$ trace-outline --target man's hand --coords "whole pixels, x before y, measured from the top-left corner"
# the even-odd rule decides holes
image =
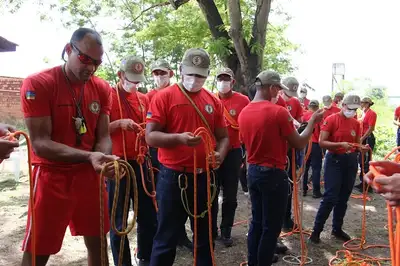
[[[359,149],[360,151],[364,153],[370,151],[370,147],[367,143],[365,146],[363,144]]]
[[[179,136],[179,141],[182,145],[186,145],[192,147],[196,146],[200,144],[202,139],[200,136],[194,136],[193,133],[189,132],[184,132],[186,133],[181,133]]]
[[[8,159],[10,156],[10,155],[14,150],[14,148],[19,147],[19,145],[18,141],[11,141],[0,138],[0,160]]]
[[[211,153],[208,157],[209,164],[212,164],[212,158],[215,157],[215,169],[218,169],[222,163],[223,162],[223,158],[222,158],[220,153],[215,151],[214,151],[212,155]]]
[[[106,163],[110,162],[114,162],[114,161],[119,159],[119,157],[112,155],[106,155],[100,152],[92,152],[90,155],[89,160],[91,163],[94,169],[97,173],[101,173],[102,170]],[[109,178],[113,178],[115,176],[114,167],[113,165],[109,165],[111,166],[107,166],[104,172],[104,175]]]
[[[12,126],[7,124],[0,123],[0,137],[2,137],[6,135],[11,132],[11,133],[16,131],[15,127]]]
[[[347,142],[342,142],[341,145],[341,147],[345,149],[346,151],[346,152],[352,149],[354,147]]]
[[[322,121],[323,117],[324,110],[322,109],[318,109],[320,110],[315,111],[312,116],[310,120],[314,122],[314,123],[318,123]]]
[[[136,123],[131,119],[123,119],[119,120],[119,125],[123,130],[130,131],[136,131],[137,133],[138,129]]]

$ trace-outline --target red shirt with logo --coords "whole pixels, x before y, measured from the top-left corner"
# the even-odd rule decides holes
[[[338,113],[342,110],[341,109],[337,107],[332,104],[331,108],[327,109],[329,108],[324,107],[323,120],[324,120],[328,117],[333,114]]]
[[[368,131],[369,127],[375,127],[377,119],[377,113],[370,109],[368,109],[365,113],[363,118],[361,122],[362,126],[362,130],[361,135],[362,136]]]
[[[248,97],[236,92],[232,92],[234,93],[229,97],[225,98],[219,98],[221,101],[224,107],[231,117],[236,123],[237,124],[238,117],[241,112],[245,106],[247,106],[250,102],[248,98]],[[228,126],[228,131],[229,135],[230,145],[232,149],[236,148],[240,148],[241,142],[239,136],[239,130],[233,127],[230,123],[228,119],[225,119],[226,123]]]
[[[96,142],[96,130],[98,119],[101,114],[109,115],[112,103],[111,92],[111,88],[107,82],[93,75],[85,84],[73,84],[69,87],[66,79],[63,73],[61,66],[58,66],[27,77],[23,82],[21,89],[21,99],[22,111],[25,118],[44,117],[51,117],[52,125],[51,140],[71,147],[87,151],[92,151]],[[76,129],[73,117],[77,117],[76,106],[70,89],[74,91],[77,103],[81,97],[80,109],[85,120],[87,132],[81,136],[81,145],[76,146]],[[36,165],[54,165],[63,166],[74,165],[71,163],[51,161],[33,154],[32,163]]]
[[[268,167],[272,167],[284,170],[286,164],[287,142],[286,137],[293,133],[295,130],[293,125],[292,118],[287,109],[272,103],[269,101],[261,101],[259,102],[252,102],[243,109],[238,119],[241,136],[247,150],[249,164],[254,164]],[[261,114],[268,114],[266,115],[259,115]]]
[[[360,126],[357,120],[353,118],[347,118],[340,113],[336,113],[326,118],[322,125],[321,130],[329,133],[328,141],[338,143],[336,142],[340,142],[357,143],[357,139],[360,138]],[[346,151],[343,147],[335,150],[328,150],[333,153],[340,154],[346,153]],[[357,148],[353,148],[350,152],[355,152]]]
[[[303,115],[303,109],[300,102],[297,98],[293,97],[290,98],[290,99],[286,101],[286,104],[287,108],[294,119],[295,119],[299,122],[301,122],[301,118]]]
[[[399,120],[400,116],[400,106],[396,108],[395,111],[395,118],[396,116]]]
[[[314,126],[312,137],[312,141],[313,143],[317,143],[319,142],[319,138],[320,132],[321,123],[316,123]],[[305,111],[303,115],[303,122],[309,122],[309,121],[314,113],[311,111]]]
[[[118,97],[116,89],[113,89],[112,94],[112,107],[110,115],[110,122],[122,119],[132,119],[135,123],[140,124],[145,123],[147,111],[149,106],[148,99],[144,94],[138,92],[128,93],[124,90],[119,90],[120,101],[121,105],[122,113],[122,118],[121,118],[119,102],[118,101]],[[136,145],[137,133],[134,131],[124,131],[125,139],[125,147],[127,159],[132,160],[136,159],[138,152]],[[123,131],[121,128],[117,128],[114,132],[111,133],[112,144],[112,153],[120,158],[124,158],[123,147],[123,141],[122,137]],[[145,141],[143,135],[143,142]]]
[[[147,116],[147,123],[158,123],[163,127],[162,131],[166,133],[172,133],[195,132],[199,127],[203,127],[207,128],[203,121],[190,102],[182,92],[177,83],[158,92],[152,100]],[[194,162],[194,158],[193,154],[195,148],[197,159],[197,167],[205,171],[206,163],[206,156],[204,142],[194,147],[190,147],[185,145],[181,145],[171,148],[159,148],[158,151],[159,162],[169,168],[179,171],[193,172]],[[223,113],[223,106],[220,100],[205,89],[201,89],[201,91],[194,93],[187,92],[207,121],[212,131],[210,134],[214,134],[215,130],[219,128],[225,128],[226,125]]]

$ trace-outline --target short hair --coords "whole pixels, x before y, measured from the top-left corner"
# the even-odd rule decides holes
[[[80,28],[76,30],[75,30],[71,37],[70,42],[71,44],[75,44],[75,43],[80,41],[88,34],[92,34],[95,40],[98,45],[102,46],[102,40],[100,34],[96,31],[92,29],[88,28]],[[64,56],[66,51],[65,50],[65,46],[62,52],[62,58],[65,62]]]

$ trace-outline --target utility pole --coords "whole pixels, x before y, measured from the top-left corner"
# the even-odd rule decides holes
[[[334,63],[332,66],[332,92],[336,91],[335,90],[335,82],[339,89],[341,89],[338,81],[337,77],[340,77],[340,80],[344,80],[345,78],[345,64],[343,63]]]

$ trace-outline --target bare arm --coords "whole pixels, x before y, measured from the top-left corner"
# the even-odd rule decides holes
[[[394,122],[393,120],[394,125],[399,126],[400,126],[399,117],[395,115],[394,118]]]
[[[220,157],[225,158],[228,152],[229,148],[229,138],[228,131],[226,127],[222,127],[224,128],[218,128],[216,129],[214,134],[216,139],[217,144],[216,148],[216,152],[217,152],[222,156]]]
[[[180,138],[181,134],[175,133],[165,133],[161,131],[163,129],[161,125],[158,123],[151,122],[146,124],[146,140],[147,144],[153,147],[162,148],[172,148],[183,144],[181,139]]]
[[[109,128],[110,124],[109,120],[109,116],[105,114],[100,114],[97,124],[96,129],[96,141],[95,145],[94,150],[100,152],[104,154],[111,154],[112,152],[112,141],[111,141]]]
[[[368,130],[367,131],[361,139],[363,140],[361,141],[359,142],[362,142],[374,131],[375,127],[376,126],[369,126]]]
[[[52,125],[51,121],[51,117],[38,117],[26,118],[25,120],[29,133],[32,142],[32,146],[35,154],[43,158],[54,161],[58,161],[74,163],[85,162],[89,162],[89,159],[91,152],[81,150],[73,148],[63,144],[55,142],[51,140]]]
[[[300,134],[295,130],[289,135],[286,138],[290,146],[297,149],[302,149],[307,145],[312,134],[315,122],[315,119],[310,119],[310,120],[304,131]]]
[[[115,131],[121,127],[120,125],[120,121],[122,120],[116,120],[112,122],[111,122],[109,126],[109,128],[110,134],[115,132]]]

